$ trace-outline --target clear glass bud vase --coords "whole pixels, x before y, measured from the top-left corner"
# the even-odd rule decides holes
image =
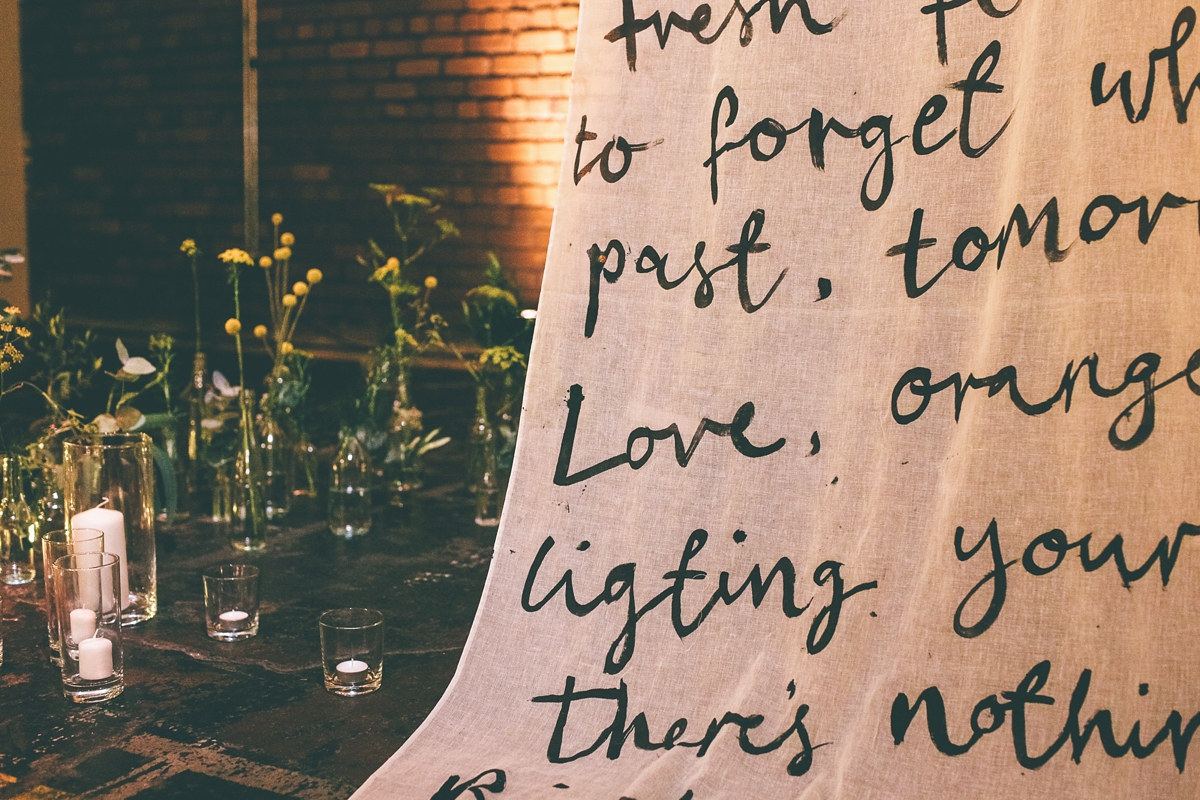
[[[0,457],[0,554],[0,580],[8,585],[31,583],[36,578],[35,555],[38,549],[37,528],[34,518],[23,496],[22,474],[19,457],[6,455]]]
[[[235,549],[251,551],[263,549],[267,541],[267,521],[264,503],[265,485],[261,453],[255,432],[254,395],[250,390],[243,389],[240,398],[239,442],[232,485],[231,521],[230,542]]]
[[[478,526],[491,527],[498,525],[504,498],[498,467],[498,452],[500,440],[488,409],[486,384],[480,383],[476,385],[476,412],[468,440],[468,486],[474,498],[476,515],[475,522]]]
[[[277,522],[287,515],[290,510],[293,496],[292,471],[293,452],[288,434],[267,401],[259,418],[258,441],[263,472],[264,488],[264,507],[267,520]]]
[[[350,538],[367,533],[371,526],[371,509],[372,499],[370,486],[373,476],[369,458],[358,439],[353,434],[346,434],[343,438],[332,466],[329,493],[328,526],[332,533],[346,538]]]
[[[203,496],[206,482],[203,474],[205,439],[203,425],[205,407],[204,403],[207,381],[207,368],[206,355],[202,352],[197,352],[194,357],[191,379],[187,388],[188,422],[186,448],[186,463],[183,482],[183,496],[180,503],[180,507],[187,510],[194,516],[200,516],[207,505]]]

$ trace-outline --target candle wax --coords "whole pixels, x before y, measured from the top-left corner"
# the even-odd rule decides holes
[[[338,680],[345,683],[359,682],[365,679],[368,666],[365,662],[355,659],[350,659],[336,664],[336,669]]]
[[[126,543],[124,513],[110,508],[97,507],[72,515],[71,528],[88,528],[102,531],[104,538],[104,551],[118,556],[120,560],[119,567],[121,586],[117,592],[122,611],[129,606],[129,590],[127,548]]]
[[[70,611],[70,635],[72,640],[79,643],[92,637],[96,629],[96,613],[89,609],[80,608]]]
[[[79,642],[79,677],[85,680],[102,680],[111,677],[113,673],[113,648],[111,640],[103,638],[88,638]]]
[[[241,610],[231,610],[219,614],[219,619],[225,622],[239,622],[248,618],[249,613]]]

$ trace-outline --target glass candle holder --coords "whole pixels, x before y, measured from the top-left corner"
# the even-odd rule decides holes
[[[346,608],[327,611],[319,617],[319,625],[324,682],[326,689],[332,693],[344,696],[353,696],[372,692],[380,688],[382,679],[384,636],[384,617],[379,611],[362,608]]]
[[[4,584],[17,585],[31,583],[36,579],[37,528],[36,521],[26,502],[24,495],[20,459],[14,455],[0,456],[0,579]]]
[[[252,637],[257,634],[259,621],[259,600],[258,596],[259,570],[256,566],[237,564],[225,564],[204,569],[203,580],[207,636],[223,641],[235,641]]]
[[[63,480],[68,528],[97,528],[104,533],[106,551],[119,556],[121,580],[121,620],[126,625],[138,624],[155,616],[157,612],[154,485],[152,446],[147,434],[128,433],[77,437],[64,442]]]
[[[59,557],[76,553],[103,553],[103,532],[93,529],[77,528],[72,530],[56,530],[44,532],[41,536],[47,617],[47,627],[51,662],[57,666],[62,666],[55,574],[53,567]]]
[[[120,606],[119,601],[120,571],[118,557],[110,553],[76,553],[60,557],[54,564],[62,661],[62,679],[65,696],[77,703],[101,702],[118,696],[124,689]]]

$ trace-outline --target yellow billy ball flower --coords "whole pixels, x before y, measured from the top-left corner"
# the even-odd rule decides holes
[[[282,305],[287,308],[290,308],[295,306],[297,302],[297,297],[293,294],[285,294],[282,298]]]
[[[310,285],[314,285],[320,282],[323,278],[323,274],[321,270],[315,268],[308,270],[306,277],[307,281]]]
[[[431,290],[436,288],[438,284],[437,278],[433,276],[427,276],[424,281],[425,288]]]
[[[280,240],[281,244],[288,247],[292,246],[295,242],[295,238],[293,234],[289,232],[285,232],[280,236]]]
[[[391,257],[386,261],[384,265],[386,269],[393,272],[398,271],[400,267],[400,263],[399,259],[395,257]]]
[[[272,215],[271,220],[274,225],[280,225],[283,221],[283,217],[281,213],[276,213]]]
[[[279,349],[280,353],[284,355],[288,355],[293,352],[294,348],[291,342],[284,341],[279,345]]]
[[[260,338],[265,338],[268,333],[267,326],[260,324],[255,327],[253,331],[255,337]]]
[[[259,260],[259,266],[264,269],[268,268],[272,266],[273,262],[272,257],[263,255]]]
[[[309,287],[306,283],[299,281],[292,286],[293,292],[297,297],[303,297],[309,292]]]
[[[225,323],[224,327],[227,334],[232,335],[236,335],[240,333],[241,329],[241,322],[235,318],[230,318]]]
[[[274,256],[275,260],[280,261],[288,260],[293,255],[289,247],[280,247],[274,251]]]

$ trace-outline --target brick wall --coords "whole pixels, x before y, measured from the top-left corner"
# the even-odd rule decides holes
[[[453,302],[477,280],[485,250],[496,249],[530,303],[537,299],[563,140],[577,13],[576,0],[355,0],[332,2],[262,0],[259,8],[261,217],[280,211],[297,237],[297,266],[321,266],[329,280],[309,305],[307,334],[333,346],[358,346],[377,335],[385,304],[354,259],[368,236],[385,233],[389,217],[369,181],[448,189],[447,213],[462,228],[463,239],[444,247],[427,265],[443,282],[442,300]],[[169,326],[186,333],[190,324],[190,282],[178,254],[178,241],[192,235],[209,254],[241,243],[240,3],[227,0],[105,0],[80,4],[63,0],[27,0],[22,6],[26,125],[30,141],[30,256],[35,296],[50,288],[82,318],[122,328]],[[228,313],[219,267],[209,258],[205,315],[215,322]]]

